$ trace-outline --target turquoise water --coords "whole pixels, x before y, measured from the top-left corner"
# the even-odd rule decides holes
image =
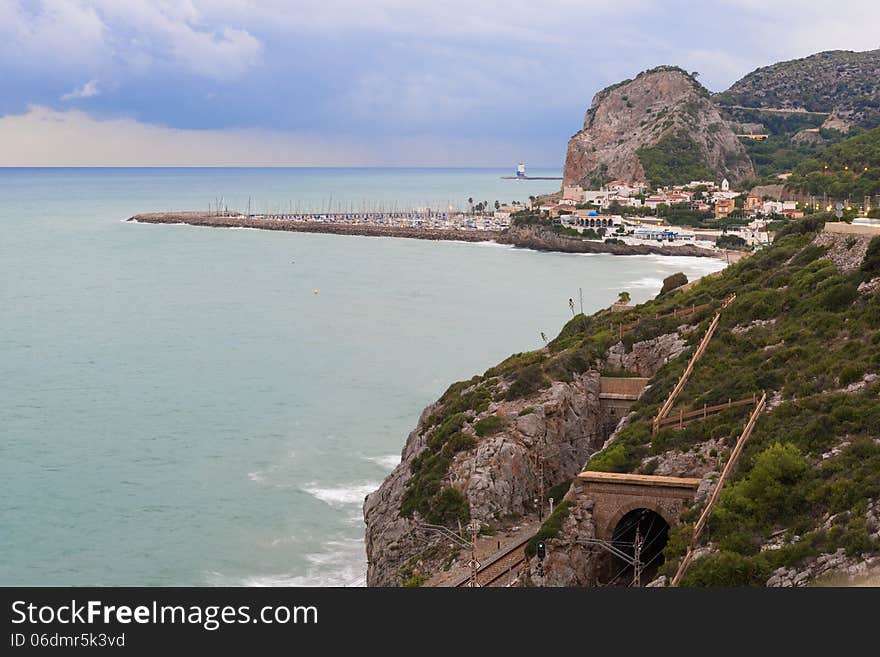
[[[539,347],[541,331],[553,336],[570,315],[567,301],[582,286],[587,311],[606,305],[624,288],[638,301],[657,293],[663,276],[682,270],[692,277],[721,267],[720,261],[701,259],[534,253],[492,245],[128,224],[120,221],[140,211],[201,207],[223,195],[232,207],[247,201],[277,204],[322,200],[418,203],[435,200],[510,200],[552,190],[555,183],[500,181],[506,171],[468,170],[185,169],[181,170],[0,170],[0,560],[0,584],[5,585],[340,585],[358,582],[364,570],[361,500],[390,471],[420,411],[452,382],[482,371],[513,352]]]

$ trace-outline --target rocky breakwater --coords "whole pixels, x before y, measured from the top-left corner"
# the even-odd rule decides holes
[[[400,463],[377,490],[366,498],[364,509],[368,566],[367,581],[369,586],[391,586],[404,584],[415,561],[421,561],[421,572],[435,572],[456,555],[446,550],[446,542],[429,533],[417,531],[422,522],[443,522],[454,527],[458,520],[477,519],[485,527],[507,526],[535,512],[534,501],[540,489],[537,459],[544,458],[544,478],[546,487],[570,481],[581,468],[589,453],[600,446],[602,438],[597,432],[601,424],[598,372],[591,371],[575,376],[571,382],[555,382],[533,394],[508,401],[509,383],[501,381],[492,393],[500,401],[481,402],[486,383],[474,382],[424,410],[415,430],[407,438]],[[447,413],[450,400],[455,405],[461,398],[477,400],[478,412]],[[464,447],[449,458],[441,472],[425,472],[443,460],[443,451],[454,452],[453,442]],[[453,425],[455,434],[437,451],[437,444]]]
[[[573,253],[607,253],[617,255],[663,255],[717,257],[717,252],[690,244],[671,246],[643,244],[611,244],[599,241],[582,239],[561,235],[539,225],[516,225],[501,233],[496,239],[497,243],[508,244],[521,248],[527,248],[539,251],[547,251]]]
[[[401,226],[382,226],[378,225],[295,221],[288,219],[276,219],[228,214],[217,215],[197,212],[140,213],[128,219],[130,222],[173,225],[177,224],[221,228],[245,228],[280,231],[380,237],[391,237],[433,240],[443,240],[477,242],[494,241],[499,233],[492,231],[478,231],[412,228]]]
[[[755,175],[753,164],[729,123],[722,118],[708,91],[690,74],[676,67],[662,66],[640,73],[636,78],[610,86],[596,94],[585,116],[583,128],[569,140],[564,171],[564,186],[580,185],[586,188],[595,188],[613,178],[662,184],[685,182],[706,176],[739,180]]]

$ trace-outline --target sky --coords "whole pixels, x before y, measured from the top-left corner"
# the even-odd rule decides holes
[[[700,81],[713,91],[720,91],[759,66],[833,49],[862,50],[880,48],[880,4],[874,0],[839,0],[831,13],[827,4],[805,0],[718,0],[702,3],[673,0],[449,0],[426,2],[405,0],[0,0],[0,166],[512,166],[521,159],[531,166],[561,167],[568,138],[582,127],[583,115],[594,94],[605,86],[664,63],[700,72]]]

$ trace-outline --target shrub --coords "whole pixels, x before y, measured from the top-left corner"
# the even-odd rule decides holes
[[[458,452],[467,450],[472,448],[476,445],[476,441],[471,435],[461,432],[457,432],[444,444],[440,454],[450,457],[454,456]]]
[[[607,472],[626,472],[639,461],[634,455],[632,449],[621,443],[609,447],[605,449],[591,458],[588,464],[588,469],[592,471]]]
[[[682,286],[689,282],[686,275],[682,271],[669,276],[664,279],[662,288],[657,297],[657,298],[661,297]]]
[[[840,385],[845,386],[861,379],[865,372],[865,366],[858,364],[853,364],[845,367],[840,373],[839,378]]]
[[[410,577],[403,583],[403,587],[420,587],[431,578],[428,575],[414,574]]]
[[[746,240],[739,236],[727,234],[718,237],[715,242],[715,246],[719,248],[730,249],[744,249],[746,246]]]
[[[799,513],[805,503],[804,489],[799,485],[809,466],[799,450],[793,443],[781,444],[777,442],[758,454],[746,477],[725,488],[709,524],[720,531],[718,542],[723,549],[732,549],[738,551],[750,551],[747,542],[738,532],[752,532],[759,534],[765,529],[786,521]]]
[[[775,236],[774,243],[779,241],[783,238],[790,235],[799,235],[817,232],[823,228],[825,223],[825,219],[819,216],[809,216],[800,220],[790,222],[781,229]]]
[[[566,381],[572,381],[572,375],[582,373],[586,371],[590,368],[592,360],[592,354],[584,349],[569,349],[556,357],[545,365],[544,369],[545,373],[555,380]]]
[[[827,249],[818,245],[810,244],[793,257],[789,264],[796,266],[803,266],[823,256],[827,253]]]
[[[664,137],[654,146],[640,148],[637,152],[640,162],[652,187],[670,185],[705,178],[713,174],[707,164],[705,157],[697,144],[684,129]]]
[[[480,420],[474,424],[474,430],[478,437],[482,437],[492,435],[501,431],[504,426],[504,421],[496,415],[490,415]]]
[[[467,499],[461,491],[451,486],[447,486],[433,499],[429,509],[424,515],[427,521],[434,524],[448,524],[457,521],[466,522],[470,515],[469,505]]]
[[[526,397],[536,392],[549,383],[548,382],[539,364],[532,364],[517,372],[516,377],[507,392],[506,399],[511,400]]]
[[[683,586],[696,587],[732,587],[763,586],[770,575],[770,570],[767,564],[760,560],[754,559],[729,551],[723,551],[705,557],[694,562],[682,582]]]
[[[820,307],[831,312],[836,312],[841,310],[850,305],[858,296],[857,286],[851,283],[842,283],[832,286],[823,291],[819,296],[817,302]]]
[[[525,554],[527,558],[532,558],[536,553],[538,542],[556,537],[561,530],[562,526],[570,511],[572,504],[570,501],[563,501],[555,508],[553,513],[547,518],[537,532],[527,544],[525,548]]]
[[[555,503],[560,503],[563,498],[568,491],[571,485],[571,481],[567,480],[553,486],[547,491],[546,496],[548,500],[552,498]]]
[[[880,276],[880,236],[875,236],[869,243],[861,268],[862,272],[866,274],[868,278],[876,276]]]

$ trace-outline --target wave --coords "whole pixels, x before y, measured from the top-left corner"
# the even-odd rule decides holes
[[[365,457],[365,460],[369,461],[383,468],[390,470],[397,466],[401,462],[401,458],[399,454],[392,454],[390,455],[369,457]]]
[[[634,280],[628,284],[628,286],[634,288],[660,289],[663,284],[663,278],[645,277]]]
[[[332,506],[359,505],[363,503],[365,497],[376,490],[379,486],[381,482],[365,482],[346,486],[332,487],[321,487],[314,483],[311,483],[301,489],[320,500]]]
[[[305,574],[281,573],[269,573],[232,576],[213,571],[208,572],[206,576],[207,583],[212,586],[227,587],[321,587],[365,586],[366,563],[363,540],[359,538],[332,540],[325,543],[322,551],[304,555],[310,566]]]

